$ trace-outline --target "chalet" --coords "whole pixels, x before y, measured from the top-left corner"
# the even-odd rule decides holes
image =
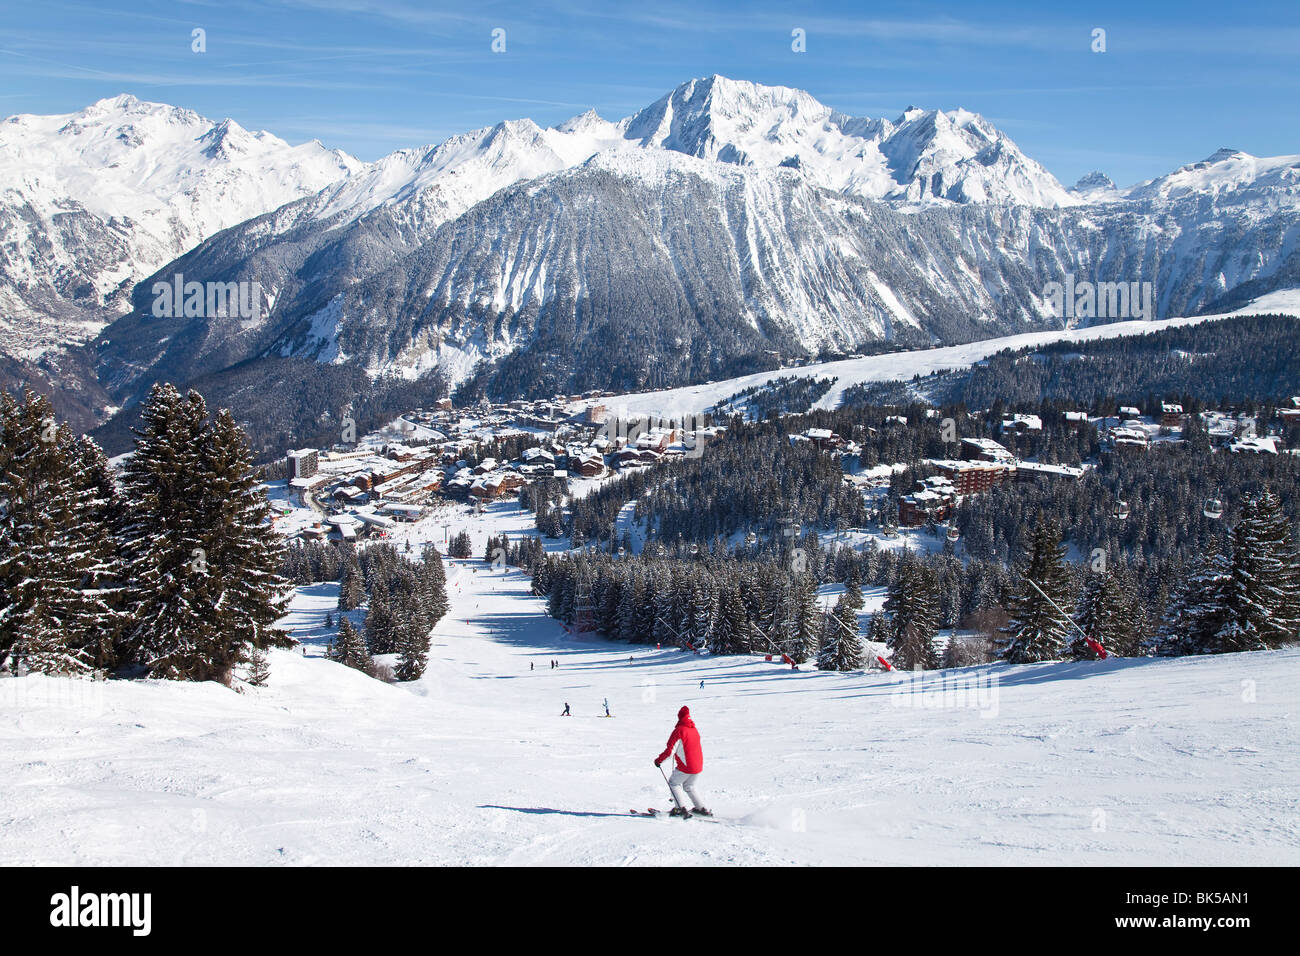
[[[1118,426],[1110,430],[1109,435],[1111,445],[1114,450],[1140,450],[1145,451],[1149,446],[1149,435],[1144,429],[1135,427]]]
[[[1018,482],[1046,481],[1063,479],[1079,481],[1087,471],[1087,467],[1019,461],[1016,468],[1016,477]]]
[[[1089,417],[1086,411],[1066,411],[1064,415],[1066,427],[1072,429],[1081,430],[1085,428],[1089,425]]]
[[[833,450],[840,447],[843,443],[842,437],[829,429],[819,428],[809,428],[804,432],[802,437],[813,443],[820,450]]]
[[[651,465],[661,460],[662,454],[651,449],[626,448],[614,454],[612,461],[613,465],[619,469]]]
[[[912,527],[924,524],[928,521],[943,521],[949,516],[956,502],[957,493],[951,482],[942,476],[935,476],[918,483],[918,489],[911,494],[903,497],[900,502],[899,523],[904,526]]]
[[[1014,414],[1011,418],[1003,419],[1000,424],[1000,431],[1004,434],[1008,433],[1023,434],[1027,432],[1042,431],[1042,421],[1038,415],[1028,414]]]
[[[995,441],[983,438],[963,438],[961,444],[962,460],[978,460],[1009,463],[1014,463],[1014,457],[1006,447]]]
[[[1170,428],[1181,428],[1185,425],[1186,416],[1182,405],[1174,403],[1162,403],[1161,427]]]
[[[594,451],[595,450],[586,451],[575,457],[570,455],[570,471],[586,478],[598,477],[604,474],[606,470],[603,457]]]
[[[1278,450],[1276,444],[1276,438],[1272,436],[1265,437],[1243,436],[1230,444],[1228,447],[1231,452],[1236,453],[1267,454],[1278,455]]]
[[[680,430],[661,427],[655,427],[637,437],[636,446],[637,450],[648,450],[657,452],[661,454],[666,451],[669,446],[680,439]]]
[[[348,485],[343,485],[335,489],[333,496],[335,500],[341,503],[353,505],[368,502],[369,498],[368,492],[354,486]]]
[[[1139,420],[1142,416],[1141,412],[1138,408],[1131,406],[1121,406],[1118,411],[1120,421]]]
[[[500,471],[479,476],[471,485],[469,493],[476,498],[490,500],[498,499],[516,491],[526,483],[524,477],[517,472],[509,471]]]

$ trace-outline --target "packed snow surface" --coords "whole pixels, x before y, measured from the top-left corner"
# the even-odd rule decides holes
[[[32,676],[0,682],[0,864],[1035,864],[1300,864],[1300,755],[1295,688],[1300,680],[1300,650],[1194,658],[972,668],[925,676],[796,672],[758,657],[711,658],[572,635],[547,616],[522,574],[454,560],[448,568],[452,612],[435,628],[429,673],[412,685],[386,685],[322,658],[323,618],[335,605],[333,584],[300,588],[287,624],[306,642],[308,653],[274,652],[269,686],[237,692],[214,684],[73,681]],[[652,758],[663,748],[680,705],[689,704],[703,738],[706,767],[700,786],[716,820],[632,818],[629,809],[671,806]],[[400,535],[433,537],[469,526],[480,552],[490,531],[523,532],[528,517],[502,503],[480,518],[430,518]]]

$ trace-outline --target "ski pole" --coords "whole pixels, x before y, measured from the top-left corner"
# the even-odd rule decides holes
[[[670,793],[670,797],[678,809],[683,809],[680,802],[677,798],[670,784],[666,773],[663,769],[662,765],[657,765],[665,782],[668,787]]]
[[[1099,642],[1092,638],[1068,615],[1056,603],[1034,580],[1026,575],[1024,579],[1061,615],[1062,619],[1077,631],[1089,645],[1095,643],[1102,648],[1101,657],[1105,657],[1104,646]]]

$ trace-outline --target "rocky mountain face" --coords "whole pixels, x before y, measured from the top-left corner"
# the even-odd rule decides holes
[[[1300,285],[1300,157],[1258,159],[1230,149],[1125,191],[1097,173],[1068,190],[975,113],[908,110],[895,121],[845,117],[800,91],[713,78],[690,81],[618,124],[589,112],[548,130],[521,119],[347,169],[321,188],[214,233],[134,286],[126,309],[81,355],[108,403],[129,406],[157,379],[189,381],[237,367],[243,383],[251,363],[303,359],[413,380],[436,371],[458,384],[507,396],[597,386],[620,388],[681,384],[799,357],[973,340],[1022,330],[1129,317],[1053,311],[1044,288],[1069,276],[1092,282],[1150,283],[1155,317],[1227,308],[1277,288]],[[153,283],[185,281],[257,283],[257,316],[155,317]]]
[[[98,102],[77,113],[52,116],[17,115],[0,122],[0,330],[4,353],[32,360],[47,350],[90,339],[109,321],[131,308],[130,292],[138,281],[221,230],[318,191],[363,167],[358,160],[315,142],[293,147],[269,133],[247,131],[230,119],[216,123],[190,111],[122,96]]]

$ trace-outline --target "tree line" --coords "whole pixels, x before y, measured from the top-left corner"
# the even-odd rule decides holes
[[[275,624],[284,613],[288,585],[280,574],[283,543],[270,526],[270,509],[244,434],[227,409],[211,415],[202,396],[193,391],[183,396],[170,384],[157,384],[142,408],[133,451],[119,480],[97,443],[56,423],[49,400],[28,390],[20,398],[0,393],[0,667],[12,673],[125,675],[230,682],[237,666],[247,664],[265,674],[264,650],[293,643]]]

